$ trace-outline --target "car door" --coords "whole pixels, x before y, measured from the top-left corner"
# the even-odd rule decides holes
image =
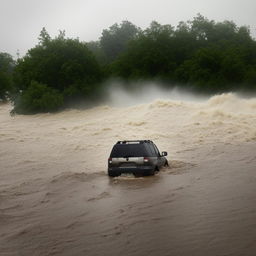
[[[161,155],[156,145],[154,143],[153,146],[156,152],[158,161],[158,166],[159,168],[163,166],[165,164],[165,160],[163,156]]]

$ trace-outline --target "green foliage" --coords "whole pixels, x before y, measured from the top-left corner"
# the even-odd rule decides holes
[[[113,25],[108,29],[103,30],[102,35],[100,39],[100,45],[106,57],[106,61],[109,63],[113,61],[116,58],[125,50],[130,40],[135,38],[140,29],[130,22],[128,21],[123,21],[120,25],[116,23]]]
[[[45,46],[50,42],[51,38],[47,31],[46,32],[46,28],[44,26],[43,29],[42,29],[38,38],[40,46],[41,45],[45,45]]]
[[[0,54],[0,99],[6,99],[8,92],[12,91],[12,80],[14,83],[17,95],[14,99],[14,110],[20,113],[29,113],[54,111],[62,107],[82,101],[90,102],[97,100],[103,91],[100,83],[107,78],[119,78],[127,80],[163,80],[175,84],[192,87],[198,90],[208,92],[219,92],[231,90],[256,90],[256,41],[251,37],[249,28],[245,26],[238,27],[233,21],[216,22],[198,14],[192,21],[182,22],[175,28],[170,25],[162,25],[154,20],[147,29],[142,30],[127,20],[119,24],[115,24],[103,31],[99,41],[93,41],[86,43],[81,42],[77,39],[70,39],[65,37],[65,31],[60,31],[56,38],[52,39],[44,27],[39,36],[39,43],[34,48],[30,49],[24,58],[18,60],[15,69],[13,79],[12,77],[14,62],[7,54]]]
[[[96,60],[92,53],[87,47],[85,43],[81,43],[76,39],[65,39],[65,31],[60,31],[59,36],[52,40],[44,28],[40,33],[39,44],[33,48],[29,50],[25,57],[19,60],[15,70],[14,79],[17,90],[23,90],[25,93],[31,85],[31,81],[36,81],[41,84],[45,84],[47,87],[58,90],[63,95],[65,102],[69,102],[78,98],[87,98],[92,95],[87,94],[97,91],[93,89],[102,80],[102,73]],[[47,108],[48,111],[51,111]]]
[[[16,77],[16,83],[20,89],[25,89],[29,86],[31,81],[35,80],[48,85],[48,86],[62,91],[71,85],[78,82],[84,82],[84,84],[92,84],[101,80],[101,72],[99,66],[96,61],[95,58],[85,45],[77,40],[58,37],[49,41],[45,41],[33,48],[29,50],[27,54],[23,59],[19,60],[16,70],[15,79]]]
[[[180,81],[196,85],[200,90],[209,91],[223,91],[227,90],[232,89],[235,84],[241,84],[243,83],[246,70],[246,66],[238,49],[234,48],[223,50],[223,48],[214,45],[212,46],[199,49],[195,54],[190,60],[184,62],[176,71],[177,80]]]
[[[98,62],[99,63],[103,66],[107,64],[107,58],[101,46],[100,41],[91,41],[86,44],[89,50],[93,53],[95,57]]]
[[[13,69],[15,65],[15,63],[12,57],[7,53],[0,53],[0,101],[6,101],[9,95],[12,90],[12,77]]]
[[[162,25],[156,22],[152,22],[150,27],[139,33],[135,38],[130,41],[128,46],[110,66],[112,75],[126,79],[158,79],[165,80],[181,84],[191,85],[200,90],[215,92],[229,90],[245,88],[256,88],[248,84],[255,83],[256,51],[256,42],[251,38],[249,28],[244,26],[238,28],[235,23],[231,21],[217,22],[211,21],[199,14],[192,21],[184,22],[180,22],[176,29],[168,25]]]
[[[11,87],[11,82],[9,76],[4,72],[0,71],[0,102],[2,101],[6,101],[8,96],[8,91],[10,91]]]
[[[41,84],[35,81],[31,81],[31,83],[28,88],[21,93],[16,101],[15,107],[13,112],[15,113],[24,114],[30,114],[44,112],[51,112],[59,110],[63,105],[63,98],[62,94],[58,91],[49,87],[45,84]]]
[[[137,38],[130,42],[128,49],[123,54],[113,65],[113,70],[116,75],[126,78],[143,78],[154,77],[160,74],[165,74],[171,71],[171,70],[175,65],[173,52],[172,48],[173,42],[172,38],[173,32],[173,28],[168,25],[161,25],[156,22],[152,22],[149,28],[141,32],[137,37]]]

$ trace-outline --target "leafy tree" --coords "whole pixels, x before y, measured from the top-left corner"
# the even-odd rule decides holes
[[[128,42],[132,39],[134,39],[140,30],[140,29],[130,22],[128,21],[124,21],[120,24],[115,23],[114,25],[113,25],[108,29],[103,30],[102,35],[100,39],[100,44],[107,59],[107,63],[111,62],[115,59],[127,48]]]
[[[89,98],[93,93],[97,91],[97,84],[102,80],[102,72],[95,58],[91,52],[87,47],[86,44],[81,42],[77,39],[65,39],[65,31],[60,31],[59,35],[52,40],[44,28],[40,33],[39,44],[29,50],[25,57],[19,60],[15,72],[15,84],[17,89],[26,91],[30,87],[34,85],[30,81],[35,81],[48,87],[58,90],[64,97],[65,103],[73,100]]]
[[[48,44],[51,40],[51,38],[45,27],[42,28],[44,29],[42,29],[38,38],[40,46],[41,45],[47,45],[47,42]]]
[[[175,67],[174,56],[172,36],[173,36],[173,28],[168,25],[161,25],[156,22],[152,22],[149,28],[139,33],[136,39],[132,40],[129,45],[127,50],[120,57],[113,66],[114,73],[120,77],[129,78],[146,78],[155,77],[161,74],[165,74],[171,72],[174,67]]]
[[[214,92],[227,90],[244,87],[256,88],[250,83],[255,83],[256,65],[256,42],[251,38],[249,28],[244,26],[238,28],[235,23],[231,21],[217,22],[210,20],[199,14],[192,21],[184,22],[180,22],[176,29],[168,25],[162,25],[156,22],[152,22],[149,28],[139,32],[137,36],[130,41],[126,49],[110,66],[113,75],[127,79],[146,79],[157,78],[193,86],[201,90]]]
[[[198,43],[195,37],[191,32],[191,28],[189,24],[184,22],[180,22],[174,32],[174,42],[173,44],[175,59],[178,66],[180,65],[186,60],[190,59],[198,48]]]
[[[177,80],[187,83],[193,84],[197,86],[200,90],[209,91],[223,91],[227,90],[234,89],[234,85],[237,89],[245,80],[246,72],[248,66],[244,60],[242,51],[234,47],[232,48],[223,49],[222,47],[215,45],[210,46],[212,47],[207,47],[199,49],[196,53],[190,60],[186,61],[176,70]],[[251,68],[250,76],[248,72],[248,79],[253,77],[253,72]]]
[[[212,39],[214,29],[214,25],[215,25],[214,21],[210,21],[206,18],[200,14],[198,14],[193,20],[188,22],[191,26],[191,28],[190,30],[195,39],[200,42],[204,42]]]
[[[179,67],[176,71],[177,76],[179,81],[196,85],[199,90],[209,91],[218,90],[220,85],[221,85],[220,80],[220,75],[221,65],[223,57],[222,52],[220,48],[215,46],[211,46],[213,47],[203,48],[199,49],[191,59],[184,62],[184,64]]]
[[[2,101],[6,101],[8,97],[8,91],[10,91],[11,87],[11,82],[9,76],[4,72],[0,71],[0,102]]]
[[[87,42],[86,44],[88,48],[94,55],[99,64],[101,64],[103,66],[107,64],[107,58],[101,46],[101,45],[100,41],[89,41],[91,42]]]
[[[12,90],[12,75],[15,64],[15,62],[10,54],[6,53],[0,53],[0,101],[6,101],[8,97],[8,96]]]

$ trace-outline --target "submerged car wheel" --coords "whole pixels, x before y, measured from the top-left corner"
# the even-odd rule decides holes
[[[109,177],[116,177],[121,175],[115,172],[109,171],[108,172]]]
[[[156,172],[157,173],[158,172],[158,168],[156,166],[156,168],[151,170],[146,173],[146,176],[154,176]]]

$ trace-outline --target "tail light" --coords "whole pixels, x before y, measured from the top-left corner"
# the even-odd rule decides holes
[[[109,158],[108,161],[110,163],[112,163],[112,158]]]
[[[144,156],[144,160],[145,164],[147,162],[149,162],[149,158],[145,157]]]

